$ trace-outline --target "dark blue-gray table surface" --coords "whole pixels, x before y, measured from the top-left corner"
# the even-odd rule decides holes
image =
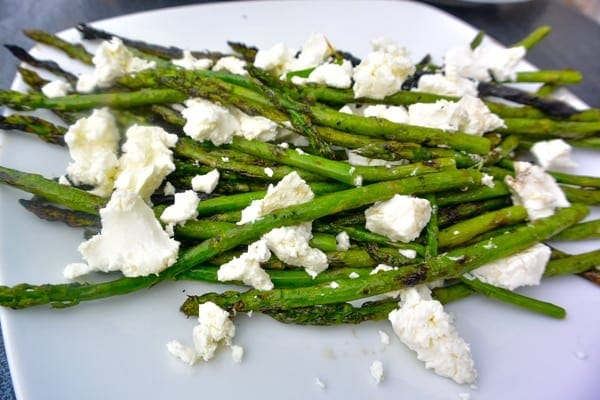
[[[550,25],[553,31],[547,41],[528,52],[527,59],[534,64],[545,69],[560,69],[570,66],[576,67],[585,77],[584,83],[571,88],[572,92],[591,106],[600,108],[600,25],[563,1],[534,0],[527,2],[499,5],[465,6],[438,6],[442,9],[456,16],[505,44],[514,43],[540,25]],[[203,3],[205,1],[177,0],[0,0],[0,42],[20,45],[27,48],[32,46],[32,42],[19,33],[22,28],[34,28],[53,32],[72,27],[79,22],[88,22],[134,12],[180,5]],[[0,332],[0,400],[15,400],[9,369]],[[0,51],[0,89],[9,87],[15,74],[16,62],[3,47]]]

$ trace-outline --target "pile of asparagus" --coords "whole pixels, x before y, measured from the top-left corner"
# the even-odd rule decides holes
[[[199,201],[197,218],[175,228],[175,238],[183,243],[176,263],[157,275],[119,279],[102,283],[64,283],[37,285],[0,286],[0,305],[16,309],[45,304],[58,308],[147,288],[165,280],[197,280],[217,283],[217,267],[243,252],[246,246],[274,228],[313,221],[314,235],[310,245],[326,252],[330,268],[313,278],[297,267],[287,265],[273,257],[264,266],[276,288],[265,292],[253,289],[189,296],[180,309],[187,315],[198,315],[198,305],[209,300],[227,310],[263,312],[285,323],[330,325],[384,319],[399,301],[393,298],[379,299],[355,306],[348,302],[443,279],[446,284],[433,290],[434,298],[446,303],[477,293],[558,318],[566,316],[564,308],[464,277],[468,271],[550,239],[575,240],[600,237],[600,220],[581,222],[588,213],[588,206],[600,203],[600,178],[551,172],[573,206],[557,210],[553,216],[529,222],[524,207],[513,205],[504,177],[512,174],[512,160],[538,140],[562,138],[574,146],[592,148],[600,147],[600,109],[580,111],[547,96],[557,87],[580,82],[581,76],[574,70],[518,72],[516,81],[544,83],[538,93],[528,93],[501,82],[479,84],[479,91],[490,110],[505,120],[506,127],[480,137],[340,113],[337,109],[348,103],[403,105],[453,98],[411,91],[410,84],[436,67],[425,57],[403,90],[382,100],[355,99],[352,90],[313,85],[295,85],[252,66],[257,49],[241,43],[229,42],[233,55],[248,62],[248,76],[207,70],[186,71],[169,62],[183,55],[183,50],[120,38],[136,56],[156,62],[156,68],[121,77],[114,86],[91,93],[48,98],[40,90],[48,81],[28,66],[45,70],[75,85],[78,77],[52,61],[37,59],[22,48],[6,46],[23,64],[17,69],[30,90],[26,93],[0,89],[0,104],[16,110],[50,109],[68,125],[89,114],[93,108],[111,107],[122,129],[134,124],[159,125],[180,136],[173,150],[177,169],[167,178],[179,191],[189,188],[191,177],[218,168],[221,177],[215,192]],[[192,97],[199,97],[268,118],[306,137],[310,145],[301,152],[274,144],[236,138],[229,144],[217,147],[208,142],[199,143],[183,134],[184,118],[171,106]],[[81,188],[59,184],[55,179],[0,166],[0,182],[33,194],[22,206],[42,218],[96,231],[99,227],[98,212],[108,201]],[[364,209],[371,204],[391,198],[395,193],[425,197],[433,206],[432,216],[420,238],[410,243],[395,242],[365,229]],[[265,195],[267,184],[276,182],[295,169],[316,194],[314,201],[277,210],[253,223],[236,225],[242,209]],[[17,130],[34,134],[50,144],[64,145],[65,127],[34,116],[16,113],[0,118],[0,126],[8,135]],[[573,256],[554,249],[544,277],[574,273],[598,282],[596,266],[600,264],[600,249]],[[24,33],[36,42],[52,47],[85,64],[92,64],[92,56],[85,47],[35,29]],[[389,167],[354,167],[350,173],[342,148],[351,149],[364,156],[392,161],[409,160],[409,164]],[[117,35],[85,25],[77,26],[86,40],[109,39]],[[174,200],[159,189],[151,199],[157,216]],[[536,45],[550,30],[543,26],[517,44],[529,48]],[[335,235],[343,231],[348,233],[353,244],[348,251],[337,251]],[[228,54],[214,52],[194,52],[194,56],[216,60]],[[372,268],[382,263],[399,268],[371,276]],[[338,50],[333,57],[357,62],[356,57]],[[412,249],[418,254],[414,260],[403,256],[397,249]],[[494,177],[494,187],[481,185],[485,173]],[[519,106],[490,101],[487,97],[503,97]],[[476,36],[471,46],[477,46],[483,35]],[[355,186],[358,175],[362,177],[363,186]]]

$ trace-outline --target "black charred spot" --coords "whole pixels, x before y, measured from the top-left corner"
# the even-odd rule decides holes
[[[400,279],[401,283],[405,286],[414,286],[423,282],[424,282],[427,277],[427,268],[423,268],[416,271],[405,276],[400,277]]]

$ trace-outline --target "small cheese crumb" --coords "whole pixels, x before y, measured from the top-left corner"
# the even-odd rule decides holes
[[[267,272],[259,266],[260,264],[269,260],[271,253],[268,248],[266,240],[260,240],[251,244],[246,252],[226,263],[221,265],[217,273],[218,280],[222,282],[236,280],[240,280],[244,283],[262,291],[271,290],[274,286]]]
[[[416,258],[417,253],[415,250],[411,249],[399,249],[398,252],[403,256],[409,259],[413,259]]]
[[[175,195],[176,191],[176,189],[172,183],[168,182],[166,182],[163,189],[163,194],[167,196],[171,195]]]
[[[451,78],[439,73],[435,74],[425,74],[419,78],[418,85],[414,90],[420,92],[432,93],[440,95],[460,97],[465,95],[478,96],[477,81],[457,76]]]
[[[370,373],[376,384],[379,384],[383,381],[384,377],[384,371],[382,362],[378,360],[374,360],[370,367]]]
[[[232,345],[231,348],[231,353],[232,359],[234,363],[238,364],[242,362],[244,353],[244,349],[242,346],[236,345]]]
[[[122,147],[123,153],[119,160],[119,171],[115,183],[115,188],[132,191],[139,194],[147,201],[154,192],[162,183],[165,177],[175,169],[171,149],[179,139],[176,135],[168,133],[162,128],[154,126],[145,126],[133,125],[125,132],[126,140]]]
[[[204,58],[198,59],[188,50],[184,50],[182,57],[183,58],[170,60],[175,65],[181,67],[187,70],[209,70],[213,63],[212,59]]]
[[[340,286],[337,282],[333,281],[331,283],[330,281],[329,287],[333,289],[338,289]]]
[[[488,187],[493,188],[494,188],[495,185],[493,176],[484,173],[482,178],[481,180],[481,184]]]
[[[551,255],[551,249],[543,244],[539,243],[519,253],[491,262],[471,271],[471,274],[484,282],[510,290],[523,286],[539,285],[547,263]]]
[[[208,361],[213,358],[219,346],[222,345],[231,346],[231,341],[235,334],[235,327],[233,323],[229,318],[229,313],[212,302],[207,302],[199,305],[199,310],[198,325],[194,327],[192,332],[194,347],[189,347],[184,345],[177,341],[172,341],[167,344],[168,351],[174,356],[191,365],[200,360]],[[239,354],[239,349],[235,350],[231,350],[236,352],[236,358]]]
[[[62,80],[52,80],[41,88],[42,93],[46,96],[50,98],[62,97],[68,94],[73,91],[72,87],[69,83]]]
[[[186,108],[181,112],[186,121],[183,130],[186,135],[201,142],[206,141],[211,141],[215,146],[219,146],[223,144],[231,143],[235,132],[239,129],[239,122],[230,112],[227,108],[213,103],[207,100],[195,98],[185,101]]]
[[[269,167],[265,167],[264,170],[265,175],[269,176],[267,177],[271,177],[275,174],[274,173],[273,169]]]
[[[321,390],[325,390],[327,387],[326,383],[323,381],[318,377],[315,379],[315,383]]]
[[[577,167],[577,165],[571,158],[571,153],[572,147],[562,139],[553,139],[555,140],[544,141],[540,141],[533,144],[531,151],[537,160],[540,166],[545,170],[565,171]]]
[[[226,163],[230,161],[229,157],[223,156],[221,158],[222,162],[225,162]]]
[[[473,50],[469,45],[465,45],[454,47],[447,51],[444,57],[445,65],[444,67],[446,76],[450,78],[459,77],[472,78],[479,81],[487,82],[494,78],[500,81],[509,80],[514,80],[516,73],[516,68],[526,54],[526,50],[523,46],[518,46],[506,48],[494,47],[483,44]]]
[[[390,200],[377,202],[365,211],[366,221],[366,228],[372,232],[383,235],[394,241],[410,242],[419,236],[421,231],[429,221],[431,214],[431,207],[429,201],[411,196],[399,195],[394,195]]]
[[[385,332],[381,330],[378,331],[378,332],[381,344],[388,345],[390,344],[390,339],[389,335]]]
[[[348,277],[351,279],[356,279],[360,277],[360,275],[359,274],[355,272],[351,272]]]
[[[471,355],[469,346],[458,334],[452,323],[452,317],[444,311],[441,302],[431,299],[431,290],[424,285],[401,290],[401,300],[399,308],[389,313],[388,317],[396,334],[404,344],[417,353],[418,359],[425,362],[426,368],[431,368],[439,375],[448,377],[460,384],[475,382],[477,375]]]
[[[218,169],[214,169],[207,173],[208,174],[194,176],[191,181],[192,189],[197,192],[200,192],[208,194],[212,193],[218,184],[220,176]]]
[[[220,58],[215,64],[212,69],[214,71],[224,71],[239,75],[245,76],[249,75],[245,68],[246,66],[246,62],[236,57],[232,56],[226,56]]]
[[[347,232],[343,231],[336,235],[336,249],[339,251],[346,251],[351,248],[349,247],[351,246],[350,242],[350,238]]]
[[[160,216],[161,221],[167,224],[183,224],[185,221],[196,218],[198,214],[197,208],[200,200],[195,192],[191,190],[180,193],[176,193],[174,196],[174,203],[166,208]]]
[[[516,161],[513,163],[516,177],[506,176],[505,181],[509,188],[512,194],[512,200],[515,205],[523,205],[527,210],[529,219],[533,220],[546,217],[553,215],[556,208],[568,207],[570,205],[564,193],[557,184],[553,177],[545,172],[540,167],[527,162]]]
[[[380,272],[385,272],[395,270],[397,269],[397,267],[393,267],[385,264],[380,264],[375,267],[375,268],[371,270],[370,275],[374,275]]]

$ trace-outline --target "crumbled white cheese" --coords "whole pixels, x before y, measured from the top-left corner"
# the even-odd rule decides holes
[[[192,178],[191,183],[192,189],[197,192],[200,192],[208,194],[212,193],[218,184],[220,176],[218,169],[214,169],[209,172],[205,174],[201,175],[196,175]]]
[[[533,144],[531,151],[542,168],[546,170],[551,170],[562,171],[571,169],[577,167],[577,165],[571,158],[571,153],[572,147],[562,139],[553,139],[555,140],[540,141]]]
[[[275,74],[280,75],[288,71],[288,66],[294,58],[296,51],[287,47],[284,43],[279,43],[267,49],[259,49],[256,54],[254,62],[254,65],[258,68],[274,72]]]
[[[472,271],[471,274],[482,281],[490,284],[510,290],[523,286],[539,285],[547,263],[551,255],[551,249],[547,246],[540,243],[514,255],[491,262]]]
[[[231,345],[231,353],[232,359],[234,363],[238,364],[242,362],[244,353],[244,349],[242,346],[236,345]]]
[[[382,362],[378,360],[375,360],[370,366],[370,373],[376,384],[380,384],[383,381],[384,377],[384,371]]]
[[[417,253],[415,250],[411,249],[399,249],[398,252],[403,256],[409,259],[413,259],[416,258]]]
[[[347,232],[343,231],[336,235],[336,249],[339,251],[346,251],[351,248],[349,247],[351,246],[350,242],[350,238]]]
[[[297,57],[290,62],[287,67],[287,71],[294,71],[306,69],[317,66],[323,62],[326,58],[332,54],[335,50],[324,35],[320,33],[314,33],[304,43],[300,52]]]
[[[58,179],[58,183],[62,185],[69,186],[71,186],[71,182],[69,180],[67,176],[63,175],[61,175]]]
[[[77,185],[81,184],[94,186],[93,193],[105,197],[109,196],[113,188],[114,182],[118,167],[118,150],[120,134],[114,118],[107,108],[95,109],[89,117],[80,119],[74,124],[70,126],[64,136],[72,160],[67,167],[67,175],[72,182]]]
[[[272,254],[268,249],[266,241],[261,239],[248,246],[248,250],[244,253],[228,262],[220,266],[217,274],[218,280],[222,282],[236,280],[240,280],[244,283],[259,290],[271,290],[274,286],[269,276],[265,270],[260,267],[260,263],[268,261]]]
[[[356,279],[360,277],[361,276],[357,273],[353,271],[354,272],[352,272],[347,276],[351,279]]]
[[[395,270],[397,270],[397,267],[393,267],[385,264],[380,264],[378,265],[370,271],[369,275],[374,275],[380,272],[385,272]]]
[[[186,190],[188,191],[174,194],[174,203],[166,208],[160,216],[161,221],[167,224],[181,224],[188,220],[196,218],[198,214],[197,208],[200,200],[197,194],[192,190]]]
[[[119,171],[115,183],[115,188],[128,190],[137,193],[147,200],[162,183],[165,177],[175,169],[171,148],[176,144],[178,137],[167,132],[162,128],[154,126],[145,126],[133,125],[125,132],[126,140],[122,147],[123,153],[119,160]]]
[[[338,289],[340,286],[338,282],[334,281],[332,281],[331,283],[330,281],[329,287],[333,289]]]
[[[481,81],[489,81],[495,78],[501,81],[508,80],[514,80],[516,73],[516,68],[526,54],[526,49],[521,46],[504,48],[481,45],[474,50],[468,45],[463,45],[452,48],[446,53],[444,58],[445,62],[444,68],[446,76],[451,78],[459,76],[460,77],[471,78]]]
[[[97,86],[102,88],[111,86],[118,78],[124,75],[141,71],[147,69],[154,68],[156,64],[154,61],[148,61],[134,56],[127,48],[119,38],[114,37],[109,41],[103,41],[95,53],[92,61],[95,67],[92,75],[84,74],[78,78],[83,82],[77,84],[77,89],[89,89],[90,87]]]
[[[481,184],[488,187],[493,188],[494,188],[495,185],[493,176],[492,176],[488,174],[484,173],[481,180]]]
[[[400,90],[403,83],[409,75],[415,71],[414,65],[407,50],[392,42],[381,40],[373,42],[374,51],[370,53],[363,59],[359,65],[354,68],[353,74],[354,82],[353,89],[355,98],[366,97],[377,99],[381,99]]]
[[[352,78],[352,66],[350,62],[346,60],[344,60],[341,65],[334,63],[327,63],[317,66],[309,75],[305,82],[321,84],[331,87],[338,88],[348,88],[351,86]]]
[[[79,75],[76,84],[76,91],[80,93],[89,93],[93,92],[96,87],[97,82],[93,75],[94,74],[88,74],[84,73],[84,74]]]
[[[82,255],[87,264],[72,264],[65,267],[64,276],[70,279],[82,274],[93,271],[100,271],[107,272],[121,270],[126,277],[146,276],[159,273],[174,263],[178,257],[179,243],[169,237],[155,217],[153,211],[138,194],[124,190],[115,190],[106,206],[100,210],[101,224],[102,228],[101,232],[79,246],[78,250]]]
[[[409,119],[408,113],[406,108],[402,106],[389,106],[381,104],[382,105],[370,105],[361,109],[362,113],[365,117],[373,117],[385,119],[393,122],[400,123],[407,123]]]
[[[172,341],[167,344],[168,351],[174,356],[191,365],[200,360],[208,361],[214,357],[216,351],[220,345],[231,346],[231,341],[235,334],[235,327],[233,323],[229,318],[229,313],[212,302],[207,302],[199,305],[199,324],[195,326],[192,333],[193,337],[194,347],[189,347],[184,345],[177,341]]]
[[[229,157],[223,156],[221,158],[222,162],[226,163],[230,161]]]
[[[258,200],[254,200],[249,206],[242,210],[241,219],[237,224],[242,224],[253,221],[275,210],[297,204],[301,204],[310,201],[314,198],[314,194],[311,189],[295,170],[280,180],[275,186],[269,184],[265,198]]]
[[[209,140],[216,146],[231,142],[236,131],[239,130],[239,122],[230,112],[227,108],[203,99],[196,98],[185,101],[186,108],[181,112],[186,121],[183,129],[184,133],[192,138],[201,142]]]
[[[431,207],[429,201],[415,197],[395,194],[390,200],[377,202],[365,211],[366,221],[366,227],[369,231],[383,235],[394,241],[410,242],[419,236],[421,231],[429,221],[431,214]]]
[[[434,103],[417,103],[413,104],[408,107],[408,124],[436,128],[453,132],[459,131],[475,135],[481,135],[486,132],[505,126],[503,120],[496,115],[490,112],[486,105],[478,98],[469,95],[465,95],[457,102],[443,100],[439,100]]]
[[[250,116],[240,111],[236,110],[235,114],[239,122],[239,127],[235,134],[249,140],[256,140],[265,142],[274,140],[278,135],[279,132],[277,123],[269,119],[262,116]]]
[[[461,97],[465,95],[478,96],[477,81],[457,76],[451,78],[445,75],[438,73],[435,74],[425,74],[419,78],[418,85],[414,90],[420,92],[432,93],[440,95]]]
[[[266,176],[271,177],[275,174],[274,173],[273,169],[269,167],[265,167],[263,170]]]
[[[505,176],[505,181],[509,188],[512,194],[512,200],[514,204],[524,206],[527,210],[529,219],[533,220],[546,217],[553,215],[556,208],[568,207],[570,205],[565,195],[552,176],[543,171],[540,167],[527,162],[515,161],[514,166],[516,178],[509,176]]]
[[[209,70],[213,63],[212,59],[204,58],[198,59],[188,50],[184,50],[182,57],[183,58],[170,60],[175,65],[181,67],[187,70]]]
[[[323,381],[318,377],[316,378],[315,379],[315,383],[321,390],[325,390],[327,387],[326,383]]]
[[[163,194],[167,196],[171,195],[175,195],[176,191],[176,189],[172,183],[168,182],[164,183]]]
[[[224,71],[239,75],[245,76],[249,75],[245,68],[246,66],[246,62],[236,57],[232,56],[226,56],[220,58],[215,64],[212,69],[214,71]]]
[[[266,241],[269,248],[280,260],[287,264],[294,266],[304,267],[306,272],[313,278],[328,267],[328,260],[326,254],[318,249],[310,247],[309,242],[312,237],[312,223],[309,222],[298,225],[278,228],[272,230],[263,236]]]
[[[448,377],[460,384],[475,382],[477,375],[468,344],[459,336],[452,324],[452,317],[444,311],[441,302],[431,299],[431,290],[425,286],[421,286],[409,288],[401,291],[401,300],[399,309],[393,310],[388,317],[396,334],[404,344],[417,353],[418,359],[425,362],[426,368],[431,368],[439,375]]]
[[[56,79],[58,80],[53,80],[42,86],[41,90],[44,95],[50,98],[62,97],[68,94],[73,91],[73,87],[69,83],[62,80]]]
[[[389,335],[385,332],[381,330],[378,331],[378,332],[381,344],[388,345],[390,344],[390,339]]]

